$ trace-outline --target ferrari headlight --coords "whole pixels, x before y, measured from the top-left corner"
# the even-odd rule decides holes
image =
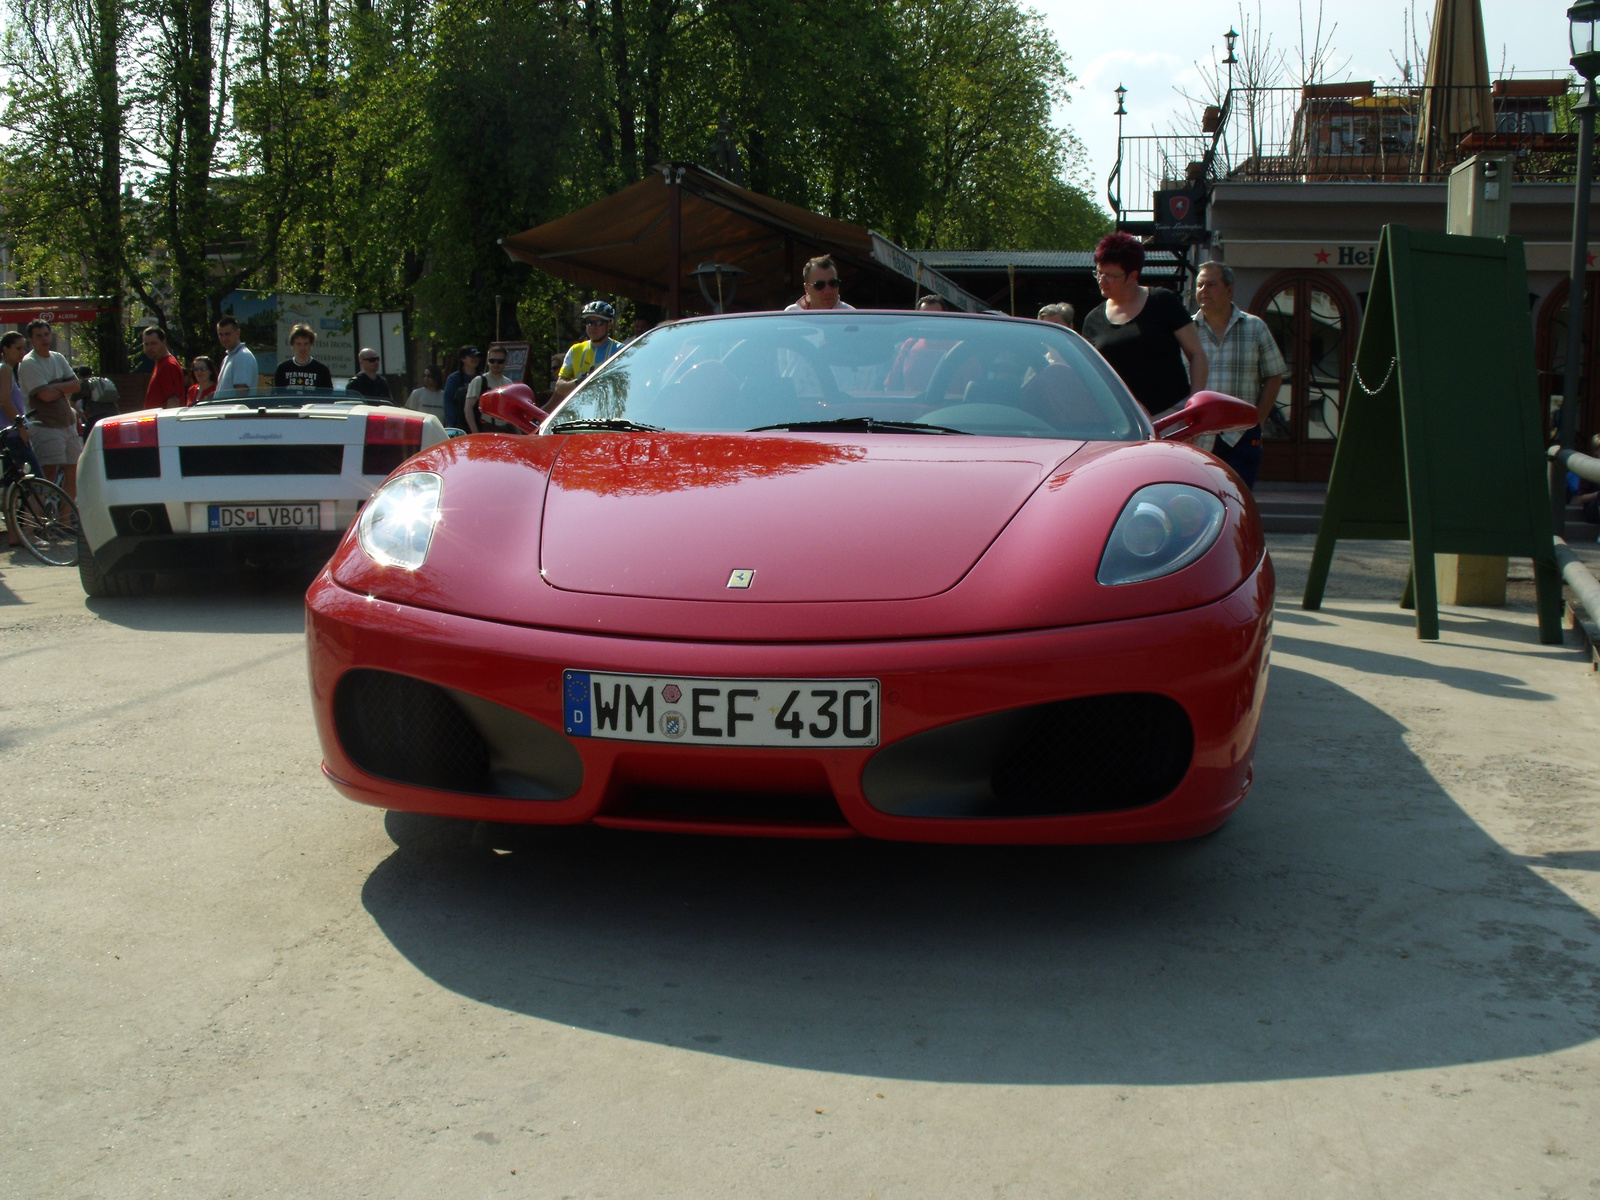
[[[399,476],[382,486],[363,509],[358,521],[357,532],[359,544],[368,557],[382,565],[416,570],[425,560],[438,519],[442,481],[441,475],[428,472],[415,472]]]
[[[1199,559],[1217,540],[1224,526],[1226,511],[1221,499],[1202,489],[1184,484],[1168,483],[1143,487],[1129,499],[1112,530],[1097,573],[1097,581],[1104,585],[1119,585],[1153,580],[1175,572]]]

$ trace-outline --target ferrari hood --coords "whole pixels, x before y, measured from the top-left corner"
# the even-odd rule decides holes
[[[553,463],[540,536],[540,573],[550,586],[570,592],[678,600],[754,602],[834,602],[913,599],[944,592],[963,577],[1042,481],[1081,444],[922,435],[815,436],[678,434],[659,436],[571,435]]]

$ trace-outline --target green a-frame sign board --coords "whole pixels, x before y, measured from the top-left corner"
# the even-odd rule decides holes
[[[1382,233],[1356,355],[1354,378],[1342,416],[1327,497],[1303,600],[1304,609],[1319,608],[1337,539],[1410,539],[1418,637],[1439,638],[1434,554],[1500,555],[1533,559],[1542,643],[1561,642],[1561,580],[1554,553],[1524,254],[1521,240],[1412,232],[1403,225],[1388,225]]]

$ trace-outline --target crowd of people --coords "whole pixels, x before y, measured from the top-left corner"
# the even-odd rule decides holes
[[[1198,268],[1192,313],[1176,292],[1141,283],[1146,258],[1141,240],[1124,232],[1105,236],[1094,249],[1095,277],[1103,301],[1084,316],[1080,330],[1153,417],[1173,411],[1200,389],[1219,391],[1255,405],[1263,423],[1272,412],[1287,367],[1268,325],[1234,303],[1234,273],[1222,262],[1208,261]],[[93,385],[53,345],[51,324],[35,319],[26,329],[0,337],[0,411],[3,433],[34,468],[75,494],[84,389]],[[220,368],[209,355],[195,355],[186,368],[169,348],[167,332],[156,324],[142,329],[143,350],[151,365],[142,407],[170,409],[211,399],[251,396],[261,382],[256,356],[244,342],[239,320],[226,314],[216,324]],[[513,383],[507,344],[495,341],[484,354],[475,344],[460,347],[451,372],[430,363],[404,406],[437,417],[446,427],[476,432],[510,428],[479,407],[483,393]],[[624,344],[612,336],[617,316],[612,304],[594,299],[582,308],[583,338],[552,358],[547,388],[525,379],[542,407],[559,403],[579,382],[621,350]],[[317,333],[301,323],[290,332],[291,356],[276,364],[271,383],[279,388],[334,388],[333,371],[314,356]],[[785,311],[850,310],[836,261],[826,254],[807,261],[801,273],[802,294]],[[1262,423],[1244,432],[1218,435],[1209,448],[1253,488],[1262,457]],[[397,402],[376,349],[363,347],[357,355],[358,371],[344,386],[347,391],[388,403]],[[1041,307],[1036,319],[1070,328],[1076,325],[1075,307],[1062,301]],[[914,345],[896,366],[909,388],[920,375]],[[918,311],[939,311],[949,306],[931,292],[916,301]],[[640,314],[629,331],[630,339],[646,333],[654,323]]]

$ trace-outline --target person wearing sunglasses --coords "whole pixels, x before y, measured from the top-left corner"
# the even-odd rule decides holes
[[[376,350],[369,348],[362,348],[357,356],[361,371],[346,384],[346,391],[355,392],[381,403],[394,403],[393,393],[387,380],[378,374],[380,358]]]
[[[582,310],[586,339],[572,345],[566,353],[553,394],[553,401],[560,401],[577,386],[579,382],[622,348],[622,343],[611,338],[610,334],[615,318],[615,309],[607,302],[596,300],[588,303]]]
[[[788,306],[786,311],[838,310],[853,310],[853,306],[840,299],[840,282],[836,266],[831,257],[824,255],[809,260],[805,265],[803,276],[805,290],[800,300]]]
[[[516,381],[505,374],[508,354],[504,345],[491,344],[486,357],[486,372],[476,377],[469,385],[464,405],[464,416],[469,432],[512,431],[510,426],[479,412],[479,400],[484,392],[505,386]]]

